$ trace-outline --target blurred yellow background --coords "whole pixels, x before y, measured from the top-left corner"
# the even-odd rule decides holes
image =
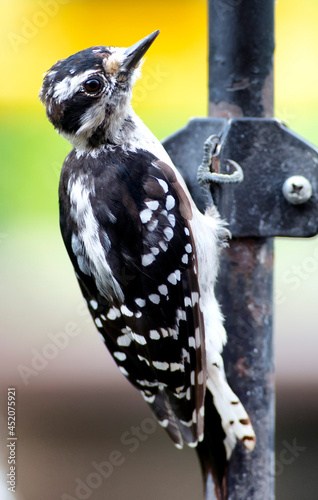
[[[207,111],[207,6],[204,0],[103,1],[65,0],[0,0],[1,9],[0,96],[0,243],[1,357],[0,370],[2,395],[8,385],[17,387],[19,396],[18,417],[20,431],[18,500],[57,500],[65,493],[74,494],[75,477],[86,477],[98,452],[101,458],[117,447],[122,433],[151,415],[145,405],[116,369],[103,346],[86,311],[59,233],[57,188],[60,168],[70,146],[54,132],[38,99],[43,73],[58,60],[87,47],[98,44],[129,46],[158,28],[162,32],[147,55],[142,74],[134,90],[133,104],[138,113],[157,136],[162,139],[185,124],[191,116],[205,116]],[[317,499],[317,478],[313,468],[317,461],[317,388],[318,368],[317,357],[318,239],[308,240],[277,240],[275,267],[275,336],[278,391],[278,457],[285,440],[306,446],[304,453],[277,475],[278,499]],[[318,146],[318,2],[314,0],[278,0],[276,4],[275,97],[275,115],[311,142]],[[136,498],[146,500],[192,499],[200,485],[199,470],[193,452],[176,452],[163,431],[157,430],[133,457],[105,483],[89,497],[93,500]],[[78,333],[43,366],[23,378],[23,367],[31,368],[37,353],[41,353],[58,333],[67,331],[70,322]],[[290,278],[296,275],[297,269],[301,270],[302,278],[292,286]],[[235,1],[223,0],[234,7]],[[7,467],[4,456],[3,472]]]

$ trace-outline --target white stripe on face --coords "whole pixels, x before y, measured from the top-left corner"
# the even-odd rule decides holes
[[[93,74],[96,74],[96,69],[91,69],[84,72],[74,76],[66,76],[63,80],[59,82],[55,85],[54,90],[53,98],[57,100],[58,104],[72,97],[80,88],[83,82],[85,82],[88,77]]]

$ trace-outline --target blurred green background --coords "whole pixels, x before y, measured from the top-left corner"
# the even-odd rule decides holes
[[[162,139],[185,124],[191,116],[205,116],[207,111],[207,6],[204,0],[105,1],[63,0],[1,0],[0,152],[0,187],[1,399],[2,416],[6,415],[6,387],[17,386],[18,408],[18,486],[15,498],[19,500],[68,500],[62,494],[75,495],[76,477],[85,480],[93,470],[92,461],[107,460],[113,450],[120,449],[125,462],[86,497],[93,499],[124,500],[130,498],[145,500],[201,498],[199,468],[193,451],[177,452],[161,429],[148,430],[134,453],[121,442],[122,435],[134,426],[146,425],[151,414],[139,396],[122,377],[104,348],[86,311],[59,233],[57,188],[61,165],[70,147],[52,128],[38,99],[43,74],[56,60],[95,44],[128,46],[159,27],[161,33],[148,54],[141,79],[136,84],[133,101],[135,109],[158,138]],[[317,386],[318,372],[317,354],[318,238],[307,240],[276,240],[275,245],[275,339],[277,386],[277,456],[279,467],[275,470],[278,499],[316,499],[318,484]],[[275,99],[275,115],[314,144],[318,144],[318,4],[316,0],[278,0],[276,4]],[[282,451],[295,440],[305,449],[288,465],[280,461]],[[2,478],[7,472],[6,431],[2,435]],[[50,347],[55,338],[68,339],[64,347]],[[231,8],[235,8],[236,1],[223,0]],[[9,498],[0,490],[1,499]]]

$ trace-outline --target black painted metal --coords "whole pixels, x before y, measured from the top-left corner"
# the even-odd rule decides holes
[[[244,181],[240,184],[225,184],[212,187],[213,198],[221,214],[228,222],[233,238],[229,247],[222,253],[218,285],[216,292],[226,318],[225,324],[228,334],[228,343],[224,351],[226,373],[231,386],[240,398],[251,417],[257,437],[255,450],[250,454],[239,442],[226,469],[217,440],[216,452],[206,446],[209,441],[199,444],[198,451],[206,487],[206,500],[224,499],[235,500],[274,500],[274,397],[272,331],[273,236],[311,237],[318,233],[318,151],[274,119],[269,119],[273,114],[274,0],[209,0],[209,118],[192,119],[187,126],[165,140],[164,145],[176,165],[182,173],[201,212],[211,200],[209,193],[201,191],[197,181],[197,168],[202,159],[204,142],[212,134],[221,136],[222,146],[219,155],[219,171],[225,173],[227,158],[238,162],[244,170]],[[296,206],[290,205],[282,195],[282,186],[287,177],[303,174],[312,184],[313,196],[306,204]],[[213,412],[207,407],[206,425],[210,430]],[[209,461],[213,464],[213,483]],[[211,429],[210,441],[216,438]]]
[[[230,247],[223,252],[220,266],[221,272],[216,292],[226,318],[225,325],[228,335],[228,342],[223,354],[227,377],[230,385],[241,400],[250,416],[256,435],[256,446],[251,454],[239,443],[235,448],[228,466],[227,478],[228,500],[274,500],[274,380],[273,374],[274,370],[272,340],[272,322],[273,308],[272,303],[273,267],[273,240],[269,238],[241,238],[232,240]]]
[[[234,238],[221,260],[221,271],[217,293],[226,317],[225,325],[228,333],[228,345],[224,355],[225,367],[230,385],[240,398],[250,415],[256,434],[256,446],[252,454],[237,445],[230,460],[227,474],[228,500],[274,500],[274,396],[272,334],[272,323],[273,239],[249,238],[237,233],[238,238]],[[216,116],[223,115],[225,109],[230,117],[250,117],[263,118],[273,115],[273,86],[272,82],[274,42],[274,0],[238,0],[232,9],[225,10],[217,17],[218,0],[209,0],[209,17],[210,49],[209,58],[210,72],[209,93],[210,97],[209,112]],[[238,137],[240,145],[230,144],[241,152],[248,148],[250,142],[256,145],[252,137]],[[222,203],[237,205],[236,192],[222,192]],[[250,209],[249,194],[243,199],[244,206],[240,208],[248,214]],[[256,155],[253,168],[257,174],[263,169]],[[268,189],[272,180],[268,177]],[[226,31],[230,40],[226,41]]]
[[[229,471],[223,483],[219,473],[213,477],[217,485],[213,489],[208,461],[215,458],[212,449],[210,456],[206,444],[197,448],[203,472],[206,500],[222,499],[239,500],[244,499],[255,500],[262,499],[270,500],[274,498],[273,485],[274,393],[272,377],[273,368],[271,326],[272,322],[271,294],[272,282],[272,263],[273,247],[272,240],[232,240],[231,247],[223,255],[221,263],[220,284],[217,292],[226,314],[226,326],[229,336],[229,342],[226,354],[226,368],[230,383],[250,413],[257,435],[257,446],[252,454],[238,446],[229,464]],[[226,5],[228,1],[209,0],[210,39],[210,97],[209,112],[218,119],[217,125],[208,120],[209,124],[189,124],[190,130],[182,130],[164,143],[176,165],[182,168],[185,176],[201,209],[204,205],[194,178],[194,162],[201,163],[203,141],[213,133],[220,133],[226,125],[220,118],[238,116],[252,116],[261,117],[271,114],[272,108],[271,78],[272,72],[272,52],[263,69],[264,59],[261,45],[249,46],[257,36],[257,30],[252,29],[253,37],[244,42],[244,34],[239,24],[245,27],[263,13],[266,3],[266,19],[258,19],[257,24],[261,32],[267,32],[268,42],[263,45],[269,52],[273,50],[273,0],[246,0],[229,5],[229,9],[217,9],[222,5]],[[198,131],[206,128],[210,130],[205,138]],[[223,40],[226,35],[233,41],[229,44]],[[189,160],[185,169],[184,152]],[[248,61],[253,53],[253,67]],[[222,463],[220,475],[224,474],[224,467]],[[195,141],[191,136],[197,131]],[[227,198],[225,189],[223,201]],[[229,69],[224,72],[224,65]],[[238,43],[239,51],[235,50]]]
[[[228,122],[226,118],[194,118],[185,127],[167,138],[163,143],[166,149],[181,172],[199,209],[203,212],[211,200],[208,190],[203,190],[197,179],[197,167],[202,159],[204,142],[209,136],[214,134],[221,137],[220,163],[219,173],[229,173],[228,158],[241,164],[244,174],[244,182],[237,184],[211,184],[214,201],[222,217],[228,222],[233,237],[268,237],[272,236],[309,237],[318,234],[318,150],[312,146],[287,128],[280,122],[274,119],[252,118],[234,118]],[[310,200],[302,205],[293,205],[287,202],[282,193],[282,187],[285,180],[292,175],[303,175],[311,182],[313,194]]]
[[[271,77],[273,66],[274,36],[274,9],[272,0],[209,0],[209,19],[210,23],[209,36],[209,102],[221,109],[235,111],[235,116],[272,116],[267,100],[272,104],[271,93]],[[264,87],[268,87],[269,92],[268,99],[264,92]],[[208,114],[215,115],[214,110]]]
[[[222,305],[226,320],[225,324],[228,334],[228,346],[224,353],[225,367],[230,385],[240,398],[250,415],[256,434],[256,446],[252,454],[237,445],[230,460],[227,474],[228,500],[274,500],[274,396],[272,334],[272,322],[273,240],[258,238],[248,239],[237,233],[238,238],[234,238],[221,260],[219,285],[217,295]],[[273,116],[273,79],[274,25],[274,0],[239,0],[219,15],[217,11],[220,1],[209,0],[209,31],[210,41],[209,64],[210,70],[209,93],[209,115],[219,116],[228,113],[228,117],[252,117],[261,118]],[[252,137],[238,137],[240,145],[230,144],[232,148],[237,148],[240,152],[249,147],[249,143],[256,145]],[[222,203],[237,205],[236,192],[222,192]],[[248,214],[251,207],[248,194],[243,201],[244,206],[240,208]],[[262,171],[262,166],[255,155],[254,169],[257,174]],[[272,180],[268,177],[268,189]]]
[[[233,237],[266,237],[273,236],[306,237],[315,236],[318,232],[318,150],[312,146],[288,129],[280,122],[274,119],[243,118],[232,120],[223,135],[220,156],[220,172],[226,173],[226,161],[229,157],[239,163],[244,173],[244,182],[225,186],[212,186],[214,199],[222,216],[229,223]],[[313,189],[313,195],[306,203],[299,205],[291,205],[282,194],[282,187],[285,180],[294,175],[304,175],[310,182]]]

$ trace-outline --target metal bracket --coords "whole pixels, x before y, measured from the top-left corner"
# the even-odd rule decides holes
[[[163,145],[182,174],[198,207],[202,212],[212,200],[209,189],[200,187],[197,177],[197,167],[201,164],[205,143],[208,137],[215,135],[221,138],[221,147],[218,147],[217,162],[214,154],[214,165],[217,164],[219,174],[228,175],[233,166],[229,160],[240,165],[244,173],[244,181],[239,183],[212,184],[211,189],[214,201],[222,217],[227,219],[233,237],[270,237],[274,236],[309,237],[318,234],[318,150],[286,128],[279,120],[258,118],[236,118],[229,121],[221,118],[196,118],[190,120],[187,126],[165,139]],[[302,186],[290,180],[286,183],[292,176],[302,176],[305,180],[305,190],[310,192],[310,196],[301,196]],[[297,198],[298,204],[292,203]]]

